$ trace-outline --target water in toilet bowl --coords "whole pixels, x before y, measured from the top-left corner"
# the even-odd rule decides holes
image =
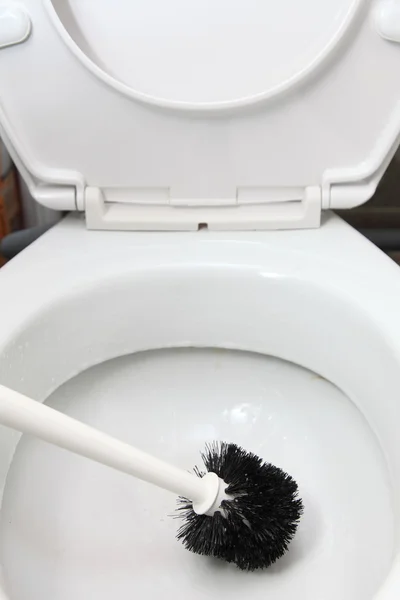
[[[8,474],[1,513],[0,546],[5,584],[10,600],[77,600],[139,597],[145,599],[159,598],[159,594],[175,599],[219,597],[284,600],[370,600],[389,569],[393,549],[391,495],[385,463],[377,441],[360,412],[337,388],[310,372],[277,359],[248,353],[204,349],[155,351],[116,359],[88,370],[60,387],[48,400],[49,405],[187,469],[201,462],[199,454],[205,442],[217,439],[236,442],[290,472],[298,482],[306,510],[288,554],[266,572],[243,573],[226,564],[190,554],[174,539],[177,523],[171,518],[176,502],[170,494],[27,436],[22,436]]]

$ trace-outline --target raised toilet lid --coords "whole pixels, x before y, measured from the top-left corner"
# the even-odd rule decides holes
[[[201,222],[218,229],[260,229],[318,226],[323,208],[347,208],[363,203],[371,196],[397,144],[400,127],[400,44],[400,9],[394,0],[280,0],[114,0],[27,0],[1,3],[0,118],[2,133],[37,200],[54,208],[86,210],[88,227],[111,229],[196,229]]]

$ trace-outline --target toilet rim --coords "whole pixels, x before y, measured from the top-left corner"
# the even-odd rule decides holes
[[[94,285],[89,283],[85,289],[74,290],[68,297],[46,307],[10,338],[1,342],[0,365],[10,365],[3,381],[42,400],[55,388],[82,370],[113,357],[141,350],[177,346],[206,346],[234,348],[274,355],[307,367],[336,383],[359,405],[360,397],[352,386],[360,382],[358,369],[346,378],[346,368],[334,369],[340,336],[333,337],[340,319],[345,330],[352,323],[355,331],[348,337],[343,330],[342,348],[353,342],[354,348],[367,347],[368,351],[364,356],[364,366],[369,374],[368,364],[381,360],[377,370],[385,369],[384,376],[391,391],[400,383],[399,369],[400,357],[392,357],[392,349],[380,333],[348,299],[324,288],[309,284],[307,293],[303,285],[294,279],[263,276],[253,269],[227,269],[222,266],[211,269],[204,266],[195,270],[186,268],[163,270],[137,270],[135,277],[102,278]],[[162,293],[164,310],[158,312],[157,326],[150,334],[143,318],[129,324],[128,314],[142,314],[145,308],[152,317],[152,308],[158,304]],[[389,577],[377,599],[384,600],[394,598],[392,589],[400,589],[400,566],[396,557]],[[365,394],[363,412],[377,428],[385,426],[367,412],[374,408],[368,404],[366,396],[373,401],[378,387],[366,376],[359,394]],[[306,296],[303,306],[303,323],[298,323],[298,315],[291,321],[281,300],[288,295],[288,284],[294,301]],[[303,331],[309,331],[310,321],[325,305],[326,311],[321,317],[320,325],[307,341],[311,352],[307,353],[297,341]],[[211,317],[199,318],[199,309],[204,301],[201,290],[214,291],[209,305]],[[8,448],[10,461],[19,436],[8,430],[2,444]],[[248,291],[239,298],[240,306],[231,303],[228,318],[223,319],[227,298],[237,298],[235,293],[245,287]],[[108,318],[104,313],[113,298],[124,298]],[[328,335],[330,343],[322,360],[318,340]],[[249,318],[239,319],[245,305],[255,327],[249,327]],[[225,337],[232,328],[232,318],[236,318],[237,332],[229,338]],[[297,322],[300,328],[292,332],[292,343],[288,345],[287,333]],[[63,354],[54,359],[54,349],[59,347],[60,339],[65,343],[61,346]],[[192,301],[192,309],[182,318],[182,309]],[[400,460],[400,450],[398,458],[392,455],[392,472]],[[0,475],[2,487],[7,471],[2,464]],[[267,331],[270,337],[266,341],[259,331]],[[113,343],[104,343],[113,332]],[[181,301],[177,307],[177,285]],[[394,415],[395,397],[390,405]],[[382,442],[383,429],[377,432]],[[26,378],[21,382],[22,371]],[[87,329],[81,330],[86,321]],[[21,362],[21,347],[24,357]]]

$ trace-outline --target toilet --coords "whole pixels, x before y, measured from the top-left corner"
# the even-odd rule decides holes
[[[400,592],[400,270],[392,261],[332,212],[368,202],[400,142],[400,6],[396,0],[283,0],[279,2],[251,0],[114,0],[4,0],[0,6],[0,134],[37,203],[67,213],[64,219],[0,270],[0,382],[188,470],[198,463],[205,443],[217,439],[238,443],[291,473],[297,481],[306,510],[287,555],[265,572],[249,573],[189,553],[176,541],[175,500],[169,493],[0,426],[0,600],[67,600],[144,598],[238,598],[282,600],[398,600]]]

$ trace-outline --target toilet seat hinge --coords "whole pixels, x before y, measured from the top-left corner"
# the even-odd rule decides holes
[[[303,188],[284,188],[238,187],[235,196],[230,202],[193,200],[175,202],[170,197],[168,188],[143,190],[142,196],[138,190],[112,191],[105,191],[95,187],[86,187],[84,193],[84,207],[88,229],[103,230],[160,231],[182,231],[195,230],[205,226],[212,230],[267,230],[316,228],[320,226],[321,212],[321,188],[317,186]]]

